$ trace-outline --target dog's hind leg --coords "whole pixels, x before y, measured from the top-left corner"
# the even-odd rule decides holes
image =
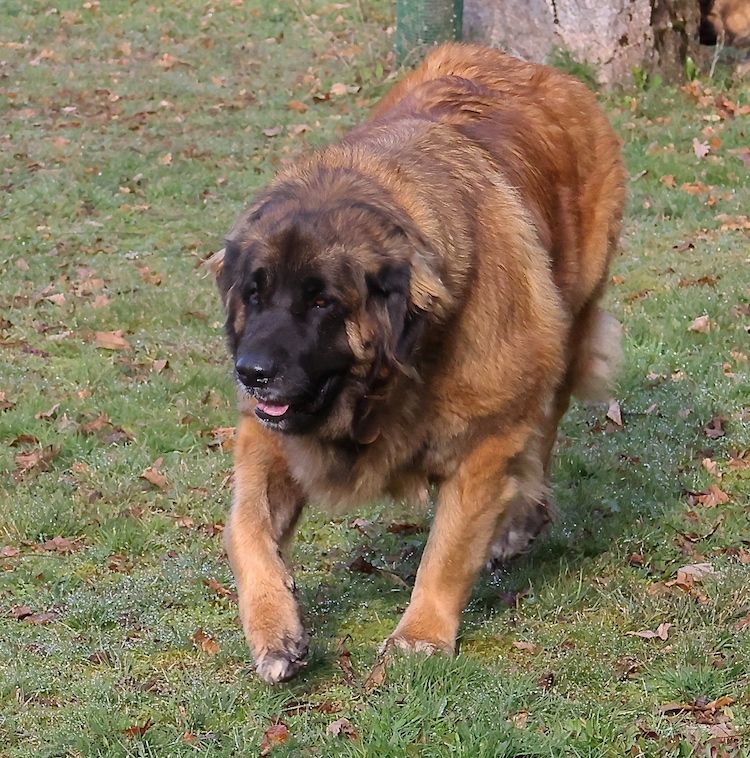
[[[224,532],[225,546],[237,584],[239,609],[244,631],[254,655],[258,675],[270,684],[284,681],[295,675],[304,664],[309,638],[302,625],[298,605],[294,595],[294,583],[282,554],[290,541],[305,498],[288,473],[285,460],[278,450],[276,441],[253,419],[243,416],[240,421],[235,449],[235,476],[234,499]]]

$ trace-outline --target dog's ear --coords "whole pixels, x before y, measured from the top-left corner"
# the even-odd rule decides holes
[[[218,280],[224,265],[224,260],[226,252],[225,248],[222,249],[214,253],[204,260],[202,264]]]

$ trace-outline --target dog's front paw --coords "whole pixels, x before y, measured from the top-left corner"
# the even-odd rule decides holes
[[[270,649],[265,649],[256,656],[256,671],[260,678],[271,685],[287,681],[295,676],[306,664],[306,658],[309,642],[309,635],[303,631],[300,636],[294,638],[290,637],[284,639],[280,645]]]
[[[444,653],[450,655],[454,654],[454,644],[437,640],[419,639],[394,633],[382,643],[379,651],[379,655],[384,655],[393,648],[409,653],[421,654],[426,656],[430,656],[436,653]]]

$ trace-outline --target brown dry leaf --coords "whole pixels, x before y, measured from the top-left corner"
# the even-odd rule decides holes
[[[711,148],[707,142],[702,142],[696,138],[693,138],[692,143],[693,150],[697,159],[700,160],[706,156],[710,152]]]
[[[168,152],[162,156],[158,159],[158,163],[163,166],[167,166],[171,165],[173,160],[171,152]]]
[[[291,125],[287,127],[288,133],[293,136],[298,136],[306,132],[311,131],[311,127],[307,124],[301,124]]]
[[[157,273],[151,271],[149,266],[141,266],[143,267],[138,267],[138,271],[142,280],[145,282],[143,283],[152,284],[156,286],[161,285],[162,281],[161,275]]]
[[[0,391],[0,412],[11,409],[15,407],[15,403],[7,399],[7,393],[4,391]]]
[[[424,532],[426,528],[422,525],[413,523],[403,523],[395,522],[388,525],[386,529],[387,532],[392,534],[411,535]]]
[[[607,413],[606,414],[606,418],[610,420],[618,426],[622,427],[623,425],[621,413],[621,408],[619,402],[614,399],[610,401]]]
[[[346,646],[346,641],[351,638],[348,635],[340,640],[337,647],[336,661],[341,669],[347,684],[352,685],[356,684],[356,675],[353,669],[351,661],[351,655]]]
[[[70,554],[81,548],[80,542],[71,540],[61,536],[57,536],[42,543],[41,548],[46,551],[51,552],[55,552],[61,554]]]
[[[55,403],[49,410],[45,411],[41,411],[35,414],[35,418],[42,420],[46,420],[51,419],[55,417],[60,406],[60,403]]]
[[[175,525],[180,528],[192,528],[194,525],[194,521],[192,517],[188,516],[180,516],[175,518]]]
[[[58,306],[62,306],[66,301],[64,293],[57,293],[48,296],[44,298],[46,300]]]
[[[530,712],[523,710],[511,715],[508,720],[518,729],[525,729],[527,725]]]
[[[750,169],[750,148],[746,147],[741,147],[743,148],[730,149],[728,154],[735,155],[744,164],[746,168]]]
[[[23,605],[16,605],[11,608],[10,613],[11,617],[16,620],[20,621],[33,614],[33,610],[29,606]]]
[[[141,724],[136,724],[123,730],[124,735],[129,738],[134,739],[142,737],[154,724],[153,719],[149,718]]]
[[[236,592],[228,589],[217,580],[213,578],[203,579],[203,583],[218,596],[221,597],[226,598],[236,603],[239,600]]]
[[[116,330],[114,331],[96,331],[94,337],[94,342],[97,347],[110,350],[117,350],[129,348],[131,344],[123,337],[123,330]]]
[[[727,214],[717,214],[715,218],[722,223],[720,229],[723,231],[737,231],[750,230],[750,219],[747,215],[735,216],[731,216]]]
[[[669,623],[663,623],[658,626],[657,631],[645,630],[633,632],[628,632],[626,636],[636,636],[645,639],[659,639],[663,641],[667,640],[669,635],[669,631],[673,624]]]
[[[680,186],[680,190],[688,194],[693,195],[699,195],[707,193],[710,191],[710,187],[702,182],[690,182],[688,183],[684,183]]]
[[[203,434],[209,434],[211,438],[207,446],[212,449],[219,449],[225,452],[231,451],[234,447],[236,435],[236,427],[217,427]]]
[[[708,457],[702,459],[701,465],[708,473],[718,478],[721,478],[721,473],[718,469],[718,465],[716,461]]]
[[[163,463],[163,458],[160,457],[149,467],[141,474],[141,477],[160,489],[165,489],[169,483],[167,478],[160,470]]]
[[[348,88],[346,84],[338,82],[332,85],[330,89],[330,94],[335,97],[342,96],[348,94]]]
[[[154,372],[160,375],[165,369],[169,368],[169,364],[168,360],[164,359],[153,360],[151,367]]]
[[[705,508],[712,508],[718,505],[726,504],[730,499],[728,494],[715,484],[712,484],[706,492],[700,493],[695,498],[696,502]]]
[[[363,684],[363,690],[366,692],[376,689],[384,684],[386,676],[386,672],[388,657],[387,653],[383,653],[378,659],[372,669],[369,673]]]
[[[290,100],[287,104],[287,108],[292,111],[300,113],[304,113],[308,110],[308,106],[304,103],[298,100]]]
[[[210,635],[206,634],[202,628],[198,627],[191,637],[191,640],[197,648],[208,654],[210,657],[218,653],[220,648],[218,644]]]
[[[513,647],[519,650],[530,653],[536,654],[542,650],[541,646],[529,642],[523,641],[516,641],[512,643]]]
[[[98,294],[94,299],[92,306],[94,308],[101,308],[107,306],[111,301],[109,297],[102,294]]]
[[[669,188],[676,188],[676,183],[675,179],[673,175],[665,175],[660,178],[660,182],[665,186]]]
[[[37,448],[28,452],[17,453],[14,458],[17,468],[12,477],[17,481],[29,474],[34,474],[45,471],[49,469],[49,465],[59,452],[59,447],[51,445],[41,448]]]
[[[681,567],[677,572],[677,579],[666,583],[666,586],[672,586],[673,584],[684,585],[690,587],[696,582],[700,583],[705,577],[716,575],[714,568],[711,563],[700,563],[696,564],[691,564]]]
[[[750,468],[750,448],[743,450],[735,450],[730,453],[729,467],[733,472]]]
[[[710,333],[715,327],[715,323],[711,321],[708,315],[703,315],[694,319],[688,327],[688,331],[699,333]]]
[[[555,682],[555,678],[554,671],[547,671],[543,672],[541,676],[537,680],[537,684],[539,688],[546,692],[550,690],[554,686]]]
[[[21,551],[17,548],[9,545],[6,545],[0,548],[0,558],[11,558],[20,555]]]
[[[265,136],[270,138],[278,136],[283,132],[283,129],[280,125],[275,127],[271,127],[263,129],[263,133]]]
[[[35,614],[33,614],[23,617],[23,622],[34,625],[43,625],[55,621],[59,615],[57,612],[52,611]]]
[[[722,437],[726,434],[723,428],[723,417],[717,415],[712,417],[712,418],[709,422],[703,429],[705,436],[711,439],[717,439]]]
[[[345,736],[353,740],[357,738],[357,731],[351,722],[346,718],[339,718],[327,726],[326,733],[338,737]]]
[[[168,70],[172,68],[179,63],[179,60],[174,56],[169,53],[165,53],[158,59],[158,65],[166,70]]]
[[[735,631],[743,631],[750,628],[750,610],[744,617],[739,619],[733,624],[732,629]]]
[[[287,726],[281,722],[279,722],[269,727],[265,732],[262,739],[260,747],[260,756],[264,757],[270,754],[274,747],[285,743],[289,737],[289,731]]]

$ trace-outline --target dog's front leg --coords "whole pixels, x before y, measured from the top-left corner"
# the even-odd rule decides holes
[[[440,487],[435,518],[418,571],[410,603],[393,634],[386,643],[404,649],[430,653],[437,650],[453,653],[461,616],[479,572],[485,564],[496,526],[509,504],[528,490],[542,487],[541,465],[537,454],[529,450],[528,436],[520,432],[506,438],[494,437],[483,440],[462,462],[456,472]]]
[[[244,631],[254,655],[257,673],[270,684],[284,681],[295,675],[304,664],[309,639],[301,623],[299,608],[294,596],[294,582],[282,554],[290,539],[305,499],[302,493],[290,477],[283,454],[276,440],[252,418],[242,416],[239,424],[235,449],[235,475],[233,504],[227,522],[224,535],[226,549],[237,584],[239,609]]]

